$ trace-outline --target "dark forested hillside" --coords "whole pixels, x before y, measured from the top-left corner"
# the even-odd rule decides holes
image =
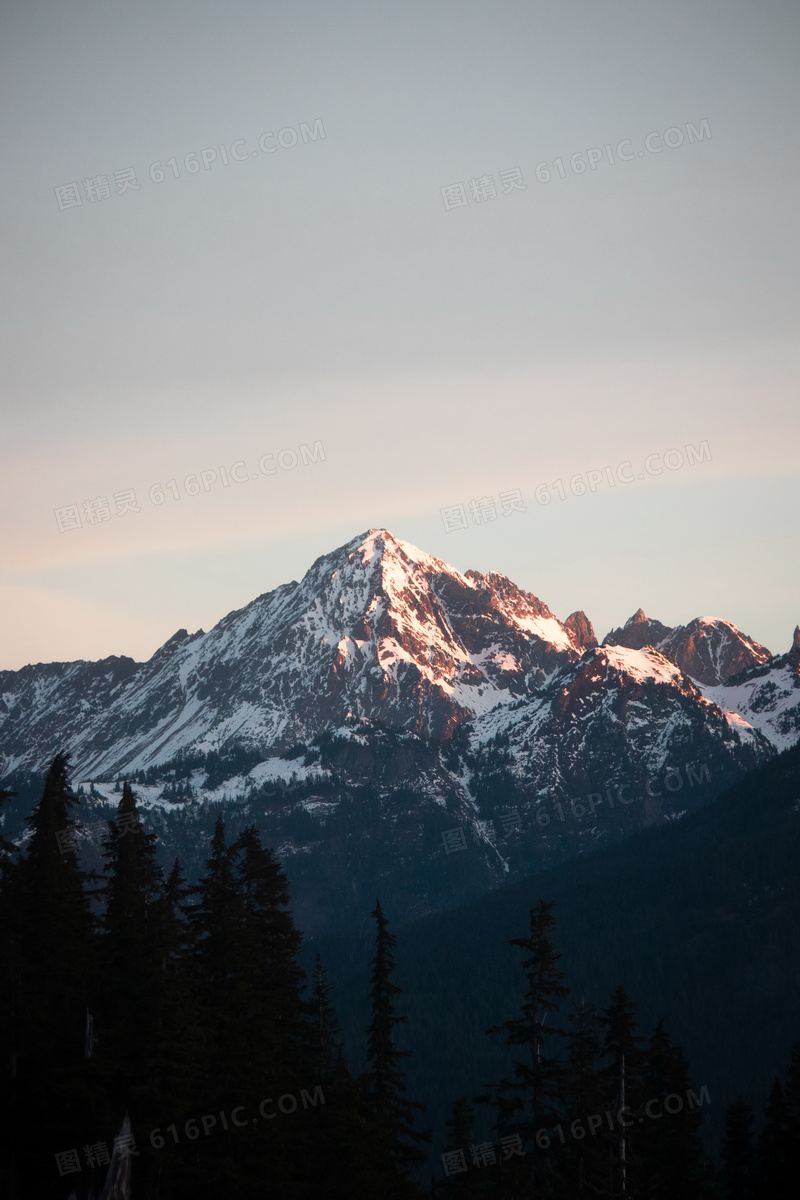
[[[663,1016],[671,1032],[686,1048],[695,1084],[709,1086],[711,1101],[703,1122],[713,1145],[718,1145],[726,1105],[739,1093],[758,1109],[800,1029],[800,749],[794,748],[745,778],[706,807],[669,826],[650,829],[621,844],[501,890],[454,911],[405,927],[398,932],[398,979],[404,989],[403,1010],[409,1017],[403,1043],[415,1051],[408,1072],[414,1093],[427,1102],[441,1140],[444,1118],[455,1096],[474,1095],[506,1068],[509,1056],[501,1039],[484,1034],[513,1010],[522,980],[519,955],[505,940],[525,931],[528,910],[542,897],[555,902],[556,940],[573,994],[602,1004],[619,983],[636,998],[641,1023],[648,1028]],[[356,1062],[360,1049],[367,940],[357,934],[312,944],[329,965],[335,1000],[342,1014],[346,1046]]]
[[[3,1194],[18,1200],[97,1196],[168,1200],[271,1195],[283,1198],[457,1195],[568,1198],[585,1194],[648,1200],[777,1196],[795,1170],[800,1136],[800,916],[800,750],[794,748],[691,815],[433,918],[391,931],[392,917],[379,898],[372,915],[378,929],[306,943],[293,923],[288,877],[253,825],[228,831],[219,812],[197,885],[188,886],[179,862],[163,872],[131,786],[125,782],[105,831],[96,831],[96,869],[88,870],[75,853],[76,808],[64,755],[53,760],[21,848],[0,841],[1,1108]],[[753,1109],[765,1113],[753,1132]]]

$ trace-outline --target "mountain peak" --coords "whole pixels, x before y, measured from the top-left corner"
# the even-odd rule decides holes
[[[666,653],[692,678],[705,685],[715,686],[751,667],[765,664],[771,657],[771,651],[746,635],[732,622],[706,615],[692,620],[684,626],[678,626],[667,634],[659,644],[659,649]]]
[[[626,621],[624,628],[629,628],[629,627],[649,620],[641,607]]]
[[[569,632],[577,646],[584,650],[597,646],[598,642],[591,622],[583,610],[577,610],[569,615],[564,622],[565,629]]]
[[[343,556],[352,562],[354,554],[360,554],[361,565],[365,567],[386,559],[397,560],[406,564],[414,564],[423,568],[446,570],[452,573],[454,569],[411,543],[398,538],[388,529],[381,527],[373,527],[360,534],[331,554],[325,556],[326,560]]]
[[[659,621],[648,617],[640,607],[627,621],[623,627],[614,629],[607,634],[603,641],[603,645],[618,645],[627,647],[631,649],[640,650],[646,645],[657,646],[671,631],[670,627],[665,626]]]
[[[60,664],[0,673],[1,770],[43,769],[57,744],[69,743],[76,766],[87,776],[144,769],[189,751],[203,754],[235,742],[269,756],[343,726],[346,719],[375,721],[427,738],[446,739],[461,722],[479,720],[493,709],[502,725],[505,707],[534,697],[561,672],[583,663],[580,686],[593,684],[603,656],[586,654],[597,642],[590,620],[579,610],[562,623],[541,600],[498,572],[459,571],[382,527],[371,527],[315,561],[300,581],[283,584],[224,617],[208,633],[179,630],[146,663]],[[767,661],[770,653],[729,624],[705,617],[672,631],[638,610],[622,629],[611,631],[602,645],[618,648],[603,659],[626,676],[673,675],[669,659],[694,680],[717,685],[747,666]]]

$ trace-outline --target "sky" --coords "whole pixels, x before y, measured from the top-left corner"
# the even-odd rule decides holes
[[[600,636],[641,608],[668,625],[711,614],[731,620],[779,654],[800,621],[797,156],[799,9],[793,2],[559,0],[327,2],[5,2],[0,11],[0,127],[4,149],[0,353],[0,669],[121,653],[145,660],[178,628],[209,628],[227,612],[305,571],[313,560],[370,527],[383,527],[461,569],[500,570],[562,617],[584,608]]]

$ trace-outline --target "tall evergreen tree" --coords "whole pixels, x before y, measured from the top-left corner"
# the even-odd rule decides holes
[[[663,1022],[659,1021],[652,1034],[646,1055],[644,1124],[640,1141],[644,1195],[652,1200],[670,1200],[677,1195],[683,1200],[701,1200],[704,1193],[704,1160],[700,1131],[702,1116],[701,1110],[689,1106],[690,1084],[688,1066],[683,1050],[671,1042]]]
[[[551,937],[555,924],[552,902],[542,900],[529,913],[529,933],[527,937],[511,939],[508,943],[525,951],[528,956],[522,963],[528,983],[520,1015],[488,1030],[488,1034],[505,1033],[508,1045],[525,1049],[526,1058],[514,1061],[513,1080],[502,1080],[480,1099],[491,1104],[498,1114],[495,1128],[503,1134],[517,1133],[524,1143],[531,1142],[529,1157],[520,1161],[519,1172],[529,1177],[531,1196],[545,1196],[552,1189],[555,1152],[542,1144],[548,1140],[545,1132],[538,1139],[536,1134],[553,1126],[558,1120],[556,1099],[560,1074],[556,1056],[544,1053],[547,1041],[554,1036],[564,1036],[564,1031],[553,1025],[552,1018],[568,991],[558,964],[560,959]]]
[[[134,1128],[141,1117],[139,1095],[148,1085],[147,1069],[155,1050],[158,1012],[159,949],[155,935],[156,904],[160,893],[161,873],[155,857],[155,835],[147,833],[140,822],[135,796],[129,784],[124,782],[115,820],[110,821],[105,850],[106,882],[102,893],[105,903],[102,925],[101,1019],[98,1023],[99,1057],[109,1075],[110,1099],[114,1106],[113,1119],[118,1122],[129,1112]]]
[[[21,1198],[59,1195],[55,1155],[79,1146],[98,1126],[100,1115],[96,1109],[86,1057],[87,1012],[93,1005],[93,983],[95,972],[94,923],[84,885],[88,879],[79,867],[72,839],[75,827],[71,812],[76,801],[68,789],[69,762],[65,754],[57,754],[48,771],[42,796],[28,821],[32,834],[24,857],[14,867],[7,887],[12,933],[19,970],[15,981],[13,1047],[16,1077],[11,1099],[11,1142],[16,1157],[15,1186]]]
[[[370,1000],[372,1016],[368,1032],[368,1067],[365,1080],[368,1110],[374,1130],[374,1163],[380,1194],[388,1198],[414,1197],[420,1190],[409,1178],[410,1173],[424,1163],[426,1156],[419,1144],[430,1140],[430,1133],[415,1130],[414,1111],[424,1112],[424,1106],[406,1098],[407,1087],[399,1063],[411,1053],[398,1050],[394,1042],[394,1028],[406,1020],[395,1013],[395,999],[402,991],[390,978],[396,966],[392,955],[397,939],[388,931],[388,922],[378,900],[372,914],[376,922],[376,952],[372,964]]]
[[[741,1097],[737,1097],[726,1109],[725,1128],[721,1150],[720,1188],[722,1200],[753,1200],[755,1179],[753,1137],[753,1114],[751,1109]]]
[[[793,1136],[789,1111],[780,1079],[776,1078],[771,1089],[764,1111],[764,1125],[758,1140],[754,1157],[756,1182],[754,1190],[759,1200],[788,1195],[800,1185],[797,1176],[793,1174],[791,1161]]]
[[[12,1098],[16,1085],[16,1045],[17,1003],[19,984],[19,965],[16,946],[12,934],[13,911],[8,894],[15,846],[0,834],[0,1195],[12,1196],[15,1187],[11,1169],[11,1147],[7,1136],[11,1128]],[[16,793],[0,788],[0,810]]]
[[[644,1094],[643,1079],[644,1065],[643,1040],[637,1032],[634,1003],[621,985],[612,994],[609,1005],[603,1013],[606,1093],[608,1105],[615,1122],[614,1138],[608,1165],[607,1188],[611,1195],[636,1195],[642,1184],[642,1140],[637,1123],[648,1097]]]
[[[298,1094],[312,1083],[314,1072],[313,1031],[308,1004],[304,998],[305,974],[297,961],[302,941],[289,908],[288,880],[274,852],[263,845],[255,826],[247,826],[232,848],[235,859],[234,875],[242,906],[241,937],[241,986],[242,1006],[237,1024],[244,1056],[240,1100],[255,1105],[266,1095]],[[270,1122],[248,1139],[247,1158],[242,1158],[256,1189],[267,1162],[274,1191],[291,1195],[302,1189],[308,1162],[310,1124],[302,1116],[280,1131],[280,1141]]]
[[[791,1047],[785,1086],[785,1093],[788,1127],[788,1161],[789,1169],[794,1178],[800,1179],[800,1040]]]
[[[344,1060],[342,1044],[339,1040],[339,1031],[337,1018],[331,999],[330,985],[322,964],[321,956],[317,953],[315,963],[314,986],[311,999],[311,1014],[316,1074],[315,1078],[321,1083],[331,1083],[336,1079]]]
[[[319,955],[317,955],[310,1008],[313,1056],[315,1067],[314,1083],[320,1087],[325,1103],[309,1115],[305,1152],[309,1170],[308,1175],[309,1197],[317,1197],[319,1190],[319,1180],[326,1180],[325,1193],[329,1200],[371,1200],[374,1196],[375,1165],[370,1160],[371,1143],[365,1080],[354,1080],[350,1074],[338,1034],[338,1023],[330,995],[330,987]]]
[[[453,1102],[450,1116],[445,1123],[447,1131],[445,1151],[463,1153],[467,1171],[457,1170],[447,1176],[442,1194],[455,1200],[476,1200],[487,1195],[487,1180],[471,1167],[469,1148],[475,1141],[475,1115],[472,1101],[467,1097],[459,1097]]]
[[[187,911],[192,941],[192,954],[188,975],[195,992],[198,1009],[193,1105],[208,1113],[229,1110],[246,1101],[243,1093],[249,1079],[248,1053],[240,1015],[244,1013],[248,1029],[250,1024],[249,999],[244,985],[243,904],[236,874],[236,853],[226,842],[224,819],[217,817],[204,876],[190,891],[196,901]],[[243,1174],[243,1156],[234,1157],[230,1130],[227,1143],[219,1130],[214,1138],[189,1146],[181,1146],[179,1154],[169,1154],[181,1172],[186,1173],[199,1198],[215,1196],[221,1191],[248,1195]]]
[[[171,1123],[183,1127],[186,1118],[196,1114],[194,1100],[200,1092],[197,1079],[201,1069],[198,1050],[202,1043],[197,988],[190,972],[191,936],[183,911],[189,894],[180,863],[176,860],[153,905],[150,923],[157,974],[154,992],[155,1032],[151,1055],[144,1070],[147,1082],[139,1097],[147,1131],[166,1129]],[[144,1200],[163,1194],[169,1183],[178,1184],[188,1182],[181,1175],[181,1155],[157,1153],[148,1141],[141,1146],[143,1183],[141,1189]]]
[[[0,875],[2,875],[4,869],[7,865],[10,857],[15,851],[15,847],[13,843],[9,841],[0,833]],[[0,787],[0,814],[2,811],[3,805],[13,799],[18,793]]]
[[[600,1065],[602,1042],[599,1018],[594,1006],[582,998],[573,1004],[567,1043],[566,1060],[560,1073],[560,1095],[563,1125],[571,1132],[560,1155],[560,1174],[564,1196],[586,1197],[597,1194],[604,1184],[608,1132],[604,1119],[600,1127],[587,1130],[588,1119],[604,1113],[606,1099]],[[573,1129],[583,1131],[572,1137]]]
[[[304,999],[305,974],[297,961],[303,938],[296,928],[289,907],[288,880],[275,854],[263,846],[255,826],[247,826],[231,850],[238,859],[233,875],[242,903],[241,949],[242,990],[245,1008],[241,1016],[251,1062],[253,1053],[263,1055],[263,1078],[285,1086],[301,1078],[304,1083],[313,1067],[308,1045],[312,1037],[309,1008]]]
[[[228,1018],[241,1002],[242,946],[243,911],[235,874],[235,855],[226,843],[224,819],[220,816],[216,821],[206,873],[191,891],[198,901],[188,910],[188,917],[193,936],[193,960],[198,992],[201,999],[205,1023],[216,1036],[215,1060],[227,1061],[227,1049],[231,1033]],[[209,1063],[213,1075],[219,1062]]]

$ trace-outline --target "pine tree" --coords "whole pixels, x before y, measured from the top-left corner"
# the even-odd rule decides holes
[[[241,1102],[257,1103],[267,1095],[298,1094],[311,1085],[314,1073],[314,1035],[309,1006],[304,996],[305,974],[298,961],[302,940],[289,909],[288,880],[274,852],[262,845],[258,831],[248,825],[232,848],[236,857],[235,878],[242,904],[242,1005],[238,1025],[246,1058]],[[250,1175],[255,1189],[268,1164],[273,1190],[290,1195],[302,1190],[309,1160],[309,1136],[314,1123],[304,1117],[296,1117],[278,1132],[270,1126],[256,1132],[248,1150]],[[325,1121],[325,1112],[317,1120]]]
[[[720,1179],[722,1200],[753,1200],[754,1189],[753,1112],[741,1097],[737,1097],[727,1108],[724,1135],[721,1150],[721,1164]]]
[[[756,1183],[754,1190],[758,1197],[768,1198],[787,1196],[798,1186],[797,1176],[792,1174],[790,1159],[793,1151],[790,1115],[780,1078],[776,1078],[771,1089],[764,1111],[764,1125],[758,1140],[755,1153]]]
[[[291,1197],[304,1195],[315,1150],[308,1142],[315,1118],[306,1114],[275,1122],[274,1106],[282,1095],[297,1095],[312,1085],[315,1059],[310,1008],[304,997],[305,975],[297,960],[302,941],[288,909],[288,883],[275,853],[263,846],[255,827],[247,827],[233,845],[227,847],[222,817],[216,822],[206,874],[193,891],[199,901],[188,914],[194,938],[191,970],[199,1003],[201,1069],[198,1073],[198,1105],[213,1113],[241,1106],[248,1112],[259,1113],[261,1102],[269,1100],[274,1112],[270,1116],[250,1119],[248,1126],[217,1133],[191,1150],[194,1175],[185,1156],[183,1167],[198,1198],[228,1192],[247,1200],[261,1196],[266,1175],[275,1194]]]
[[[303,997],[305,974],[298,962],[302,939],[289,910],[288,882],[278,859],[270,849],[263,847],[256,828],[248,825],[232,848],[232,853],[239,858],[233,875],[242,903],[241,944],[242,983],[245,1008],[241,1015],[243,1031],[249,1043],[250,1063],[254,1053],[263,1055],[263,1077],[285,1088],[299,1079],[304,1083],[313,1061],[309,1053],[311,1034],[308,1006]]]
[[[198,898],[196,904],[187,911],[193,936],[195,971],[206,1023],[218,1033],[220,1041],[218,1057],[224,1057],[225,1043],[228,1039],[226,1018],[235,1010],[234,1006],[241,1000],[240,989],[243,950],[242,945],[243,911],[235,874],[233,850],[226,845],[224,820],[220,815],[216,822],[206,874],[190,892]]]
[[[532,1196],[545,1196],[551,1188],[555,1153],[549,1153],[547,1130],[557,1122],[556,1102],[559,1078],[557,1057],[545,1054],[546,1039],[564,1035],[564,1031],[547,1023],[569,991],[559,968],[560,955],[556,952],[551,936],[555,923],[552,913],[554,903],[542,900],[529,913],[529,933],[527,937],[511,939],[508,943],[529,953],[522,965],[527,979],[527,988],[522,1006],[522,1016],[505,1022],[488,1030],[488,1034],[505,1033],[507,1044],[524,1048],[528,1059],[514,1061],[513,1081],[504,1080],[479,1099],[491,1104],[497,1111],[496,1129],[502,1134],[518,1134],[524,1143],[532,1142],[531,1153],[516,1169],[529,1177]]]
[[[9,841],[0,833],[0,878],[8,868],[10,857],[15,852],[15,847],[13,843]],[[3,805],[13,799],[18,793],[0,787],[0,810],[2,810]]]
[[[789,1169],[794,1178],[800,1178],[800,1040],[791,1047],[786,1079],[785,1093],[788,1127],[788,1161]]]
[[[54,1155],[79,1146],[96,1130],[101,1119],[86,1044],[87,1011],[93,1009],[93,984],[95,973],[94,924],[84,886],[88,878],[80,869],[72,841],[74,826],[71,811],[76,802],[68,788],[69,762],[65,754],[58,754],[48,770],[42,797],[29,819],[31,836],[26,855],[12,868],[7,891],[18,975],[15,983],[13,1045],[17,1084],[11,1098],[10,1135],[16,1158],[16,1187],[21,1198],[51,1195],[58,1177]]]
[[[647,1097],[643,1088],[644,1057],[642,1047],[643,1039],[638,1035],[634,1004],[621,985],[612,994],[610,1004],[603,1013],[605,1066],[603,1073],[605,1079],[607,1104],[615,1124],[613,1146],[608,1164],[607,1188],[611,1195],[637,1195],[642,1181],[641,1137],[636,1123],[643,1114]]]
[[[339,1038],[338,1023],[333,1005],[331,1001],[330,985],[322,965],[321,956],[317,953],[315,963],[314,987],[310,1004],[312,1022],[316,1072],[316,1081],[329,1084],[335,1080],[344,1062],[343,1048]]]
[[[140,1117],[138,1095],[147,1085],[146,1067],[154,1054],[157,1023],[157,994],[159,970],[158,948],[154,934],[155,913],[162,875],[155,859],[155,835],[147,833],[140,822],[135,796],[129,784],[124,782],[115,820],[109,822],[109,833],[106,842],[106,882],[103,891],[104,904],[102,945],[102,1006],[99,1026],[100,1058],[110,1076],[110,1088],[115,1121],[121,1121],[128,1112],[135,1127]]]
[[[469,1148],[475,1139],[475,1115],[472,1101],[467,1097],[460,1097],[453,1101],[450,1117],[445,1123],[448,1134],[444,1151],[463,1153],[467,1171],[457,1171],[447,1176],[442,1194],[455,1200],[477,1200],[487,1194],[487,1181],[478,1171],[471,1166]]]
[[[387,1198],[413,1197],[419,1194],[417,1186],[409,1180],[409,1172],[423,1164],[426,1157],[419,1144],[430,1139],[430,1134],[417,1131],[414,1126],[414,1111],[424,1111],[424,1106],[406,1098],[406,1082],[398,1066],[401,1060],[410,1056],[410,1052],[397,1050],[394,1043],[394,1027],[406,1020],[395,1013],[395,998],[402,990],[392,982],[391,977],[396,965],[392,955],[397,940],[388,930],[388,923],[378,900],[372,914],[376,922],[376,953],[372,963],[371,989],[370,994],[372,1017],[368,1032],[368,1067],[365,1078],[367,1107],[373,1130],[373,1163],[380,1194]]]
[[[202,1036],[195,980],[190,973],[191,937],[184,911],[189,891],[177,858],[153,905],[150,923],[157,977],[154,990],[155,1033],[152,1053],[144,1071],[147,1083],[141,1094],[141,1108],[147,1116],[142,1120],[146,1129],[162,1132],[173,1123],[182,1128],[187,1118],[197,1114],[192,1101],[200,1093],[198,1051]],[[149,1200],[151,1196],[164,1193],[169,1181],[181,1181],[181,1161],[169,1145],[166,1151],[154,1151],[153,1145],[145,1142],[141,1148],[144,1181],[141,1194]]]
[[[249,1076],[248,1051],[242,1032],[243,1021],[250,1024],[249,999],[244,985],[243,906],[235,871],[235,852],[226,844],[224,820],[220,815],[216,822],[204,877],[190,890],[197,902],[187,910],[192,945],[189,978],[199,1008],[194,1060],[194,1113],[227,1111],[246,1102],[244,1092]],[[198,1198],[215,1196],[221,1191],[247,1196],[245,1178],[244,1154],[233,1158],[232,1132],[217,1132],[215,1137],[189,1146],[180,1146],[173,1169],[187,1177]]]
[[[16,1045],[17,1005],[20,970],[16,946],[12,934],[13,913],[9,892],[15,846],[0,834],[0,1131],[10,1131],[13,1105],[13,1096],[16,1089]],[[0,1158],[0,1195],[11,1196],[17,1193],[11,1170],[10,1155],[6,1148],[6,1133],[0,1135],[0,1144],[3,1148]],[[0,808],[17,794],[0,788]]]
[[[609,1133],[604,1118],[605,1094],[600,1067],[602,1042],[598,1015],[593,1005],[583,999],[573,1004],[568,1035],[566,1060],[561,1070],[559,1088],[563,1125],[570,1132],[560,1156],[560,1174],[563,1181],[562,1189],[565,1196],[583,1197],[597,1194],[605,1177],[604,1164],[607,1160],[607,1140]]]
[[[702,1115],[698,1108],[690,1107],[690,1084],[688,1066],[683,1050],[671,1042],[663,1022],[659,1021],[652,1034],[646,1055],[644,1124],[640,1141],[645,1195],[653,1200],[671,1200],[675,1195],[685,1200],[701,1200],[704,1192],[704,1163],[700,1131]]]
[[[330,987],[320,959],[317,954],[314,986],[310,1003],[313,1055],[315,1067],[314,1084],[320,1087],[326,1104],[309,1114],[305,1142],[309,1198],[319,1195],[319,1181],[324,1179],[326,1200],[371,1200],[374,1196],[374,1171],[369,1160],[370,1140],[365,1081],[352,1079],[338,1035],[338,1023],[330,996]]]

